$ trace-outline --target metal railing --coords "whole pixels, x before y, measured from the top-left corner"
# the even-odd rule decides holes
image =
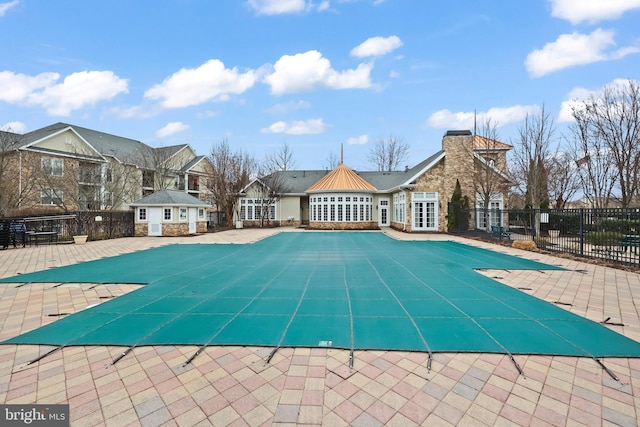
[[[82,211],[73,213],[30,216],[15,218],[1,218],[9,222],[13,221],[24,223],[28,232],[55,232],[55,238],[51,240],[58,243],[73,242],[73,236],[82,235],[87,235],[89,241],[134,236],[134,211]]]
[[[547,251],[570,254],[576,256],[603,260],[640,268],[640,208],[582,209],[532,209],[524,210],[476,209],[462,209],[455,205],[449,205],[448,231],[452,233],[476,236],[498,241],[533,240],[539,248]]]

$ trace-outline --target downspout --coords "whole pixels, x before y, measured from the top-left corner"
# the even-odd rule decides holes
[[[107,188],[106,184],[107,170],[107,166],[104,162],[101,166],[100,192],[100,203],[101,209],[105,209],[106,205],[106,196]],[[113,209],[113,206],[110,207]]]
[[[22,154],[20,149],[18,149],[19,159],[19,183],[18,204],[18,209],[21,209],[22,193]]]
[[[406,232],[406,227],[408,216],[407,202],[407,198],[406,193],[404,189],[401,189],[401,191],[404,196],[404,209],[405,217],[403,223],[403,232]]]

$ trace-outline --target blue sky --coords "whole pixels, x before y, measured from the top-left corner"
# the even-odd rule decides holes
[[[325,169],[330,155],[338,155],[343,144],[346,164],[360,170],[371,169],[365,157],[377,139],[402,138],[411,148],[409,167],[440,149],[442,135],[449,129],[472,129],[474,110],[480,123],[487,116],[497,123],[500,139],[509,142],[517,137],[517,128],[526,113],[535,113],[543,104],[557,122],[560,137],[570,120],[570,104],[619,79],[639,79],[640,61],[640,0],[450,0],[252,0],[221,1],[199,0],[83,0],[0,0],[0,128],[22,133],[61,121],[135,139],[157,147],[188,142],[199,154],[208,154],[213,146],[226,138],[232,148],[247,151],[259,160],[287,143],[293,152],[296,167],[302,169]]]

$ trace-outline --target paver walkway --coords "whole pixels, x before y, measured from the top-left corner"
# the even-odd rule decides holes
[[[602,362],[619,380],[615,380],[591,358],[515,356],[524,376],[507,356],[491,354],[436,354],[430,370],[427,366],[427,353],[366,351],[354,353],[353,369],[349,369],[349,352],[335,349],[281,349],[266,363],[271,349],[252,347],[208,347],[190,364],[183,363],[197,350],[191,346],[142,347],[135,349],[112,365],[125,349],[121,347],[73,347],[57,351],[35,363],[27,365],[52,347],[0,345],[0,403],[70,403],[72,426],[243,425],[325,425],[329,426],[424,425],[533,425],[636,426],[640,408],[640,359],[606,359]],[[454,240],[560,266],[566,271],[483,271],[488,276],[597,322],[609,318],[609,328],[640,341],[640,275],[634,273],[442,235],[413,235],[387,231],[393,238]],[[69,285],[35,284],[19,287],[12,284],[0,286],[0,340],[56,320],[56,314],[71,313],[135,289],[135,285]],[[185,238],[129,238],[78,245],[57,245],[0,251],[0,278],[174,243],[247,243],[278,232],[296,231],[284,228],[271,230],[236,230]]]

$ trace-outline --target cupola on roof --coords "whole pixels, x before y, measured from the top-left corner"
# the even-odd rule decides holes
[[[323,177],[305,191],[310,192],[346,191],[373,192],[378,190],[361,177],[355,172],[342,163],[332,171]]]

